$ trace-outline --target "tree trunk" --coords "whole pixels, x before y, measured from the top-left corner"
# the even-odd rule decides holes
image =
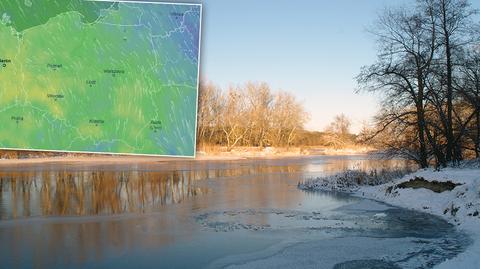
[[[446,61],[447,89],[447,112],[446,137],[447,141],[446,156],[447,161],[457,161],[457,156],[456,147],[454,143],[453,126],[453,97],[452,74],[452,60],[450,38],[450,34],[447,28],[447,9],[445,1],[442,1],[442,15],[443,19],[442,28],[444,36]]]
[[[425,114],[423,105],[424,93],[424,88],[422,71],[420,68],[417,72],[418,94],[416,102],[417,125],[418,129],[419,147],[420,147],[419,158],[419,163],[422,169],[428,167],[427,154],[427,150],[425,140]]]
[[[425,140],[425,124],[423,108],[423,104],[419,105],[417,105],[417,123],[418,129],[419,145],[420,149],[419,156],[419,163],[422,169],[428,167],[427,154],[427,152]]]
[[[475,148],[475,152],[476,158],[480,158],[480,111],[477,107],[476,118],[476,131]]]
[[[441,167],[439,166],[446,167],[447,165],[447,163],[445,159],[445,156],[439,147],[437,141],[436,143],[436,138],[432,137],[432,136],[429,130],[427,124],[425,127],[425,132],[429,142],[433,150],[436,160],[436,167]]]

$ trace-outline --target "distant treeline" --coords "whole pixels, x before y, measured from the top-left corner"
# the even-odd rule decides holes
[[[309,117],[302,104],[291,93],[280,91],[274,92],[267,83],[255,83],[251,82],[238,86],[233,86],[223,89],[210,82],[201,84],[199,93],[198,128],[197,142],[200,150],[206,146],[223,146],[229,151],[236,147],[255,147],[326,146],[340,148],[353,144],[356,137],[350,133],[350,121],[343,115],[337,116],[330,126],[323,132],[313,132],[304,130],[304,125]]]
[[[240,86],[231,86],[225,91],[211,82],[201,84],[199,94],[198,127],[197,141],[200,147],[207,145],[216,145],[225,146],[228,151],[237,146],[251,146],[255,147],[276,146],[291,146],[297,138],[298,132],[303,130],[304,123],[308,120],[308,115],[305,111],[303,106],[292,94],[285,92],[272,92],[268,84],[264,83],[254,83],[250,82]]]
[[[377,37],[378,51],[378,59],[374,64],[364,67],[358,77],[361,90],[377,92],[383,96],[382,108],[376,119],[376,124],[370,129],[364,129],[363,136],[365,140],[370,141],[392,153],[417,161],[421,167],[426,167],[433,163],[439,166],[444,166],[451,162],[457,162],[465,158],[480,157],[480,31],[477,11],[472,9],[468,1],[462,0],[418,0],[414,6],[386,10],[379,17],[375,27],[370,31]]]

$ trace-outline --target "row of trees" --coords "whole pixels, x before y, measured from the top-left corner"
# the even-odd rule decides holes
[[[229,151],[236,146],[252,146],[256,147],[275,146],[291,146],[309,117],[303,106],[292,94],[285,92],[273,92],[267,83],[254,83],[250,82],[236,87],[231,86],[225,90],[212,83],[202,83],[200,88],[199,97],[197,140],[200,147],[206,145],[223,145]]]
[[[426,167],[433,162],[437,165],[444,166],[450,162],[457,162],[470,155],[480,156],[480,58],[479,27],[474,22],[476,12],[466,0],[418,0],[415,8],[399,8],[386,10],[380,17],[372,32],[378,39],[378,60],[374,64],[364,67],[357,79],[361,90],[379,92],[383,95],[382,109],[376,118],[375,129],[363,132],[364,137],[387,149],[391,153],[405,156],[418,162],[421,167]]]

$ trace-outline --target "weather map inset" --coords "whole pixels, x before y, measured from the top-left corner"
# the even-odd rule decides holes
[[[0,148],[34,150],[180,156],[193,157],[195,153],[201,16],[201,4],[192,4],[122,1],[44,0],[1,0],[0,8]]]

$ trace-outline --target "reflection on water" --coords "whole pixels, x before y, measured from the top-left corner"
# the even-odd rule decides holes
[[[410,169],[414,169],[418,166],[412,162],[404,160],[394,159],[390,159],[386,160],[382,159],[376,159],[373,157],[365,159],[365,156],[359,155],[361,156],[325,156],[322,158],[314,159],[306,165],[305,170],[312,173],[319,173],[322,175],[336,173],[347,170],[353,170],[370,171],[375,170],[379,171],[383,170],[402,169],[406,168]]]
[[[203,162],[198,163],[186,162],[177,162],[173,168],[171,164],[136,166],[113,167],[97,166],[85,167],[57,166],[52,169],[10,169],[13,171],[0,171],[0,219],[12,219],[36,216],[71,216],[102,215],[141,212],[150,212],[163,206],[181,202],[190,197],[208,193],[209,188],[203,185],[194,184],[199,180],[221,178],[236,178],[254,175],[283,173],[294,174],[301,172],[305,175],[326,174],[351,169],[369,170],[374,169],[388,169],[406,166],[405,161],[393,160],[366,160],[358,157],[346,156],[337,156],[307,159],[281,160],[248,160],[224,162]]]
[[[138,172],[134,171],[120,172],[107,172],[101,171],[89,172],[43,171],[41,172],[20,172],[0,173],[0,215],[1,219],[28,217],[38,215],[48,216],[83,215],[92,215],[115,214],[129,212],[144,212],[159,206],[180,202],[189,197],[208,192],[206,188],[194,187],[193,180],[197,179],[190,172],[174,171],[168,173],[162,172]]]
[[[49,170],[36,172],[32,171],[24,172],[20,171],[8,172],[0,172],[0,219],[11,219],[35,216],[46,216],[99,215],[139,212],[147,212],[165,205],[181,202],[189,197],[208,193],[208,188],[194,185],[194,181],[198,180],[225,177],[238,177],[256,173],[285,173],[298,171],[293,167],[275,166],[271,167],[263,166],[254,168],[246,167],[239,167],[232,169],[225,169],[170,171],[154,172],[146,171],[61,171]]]

